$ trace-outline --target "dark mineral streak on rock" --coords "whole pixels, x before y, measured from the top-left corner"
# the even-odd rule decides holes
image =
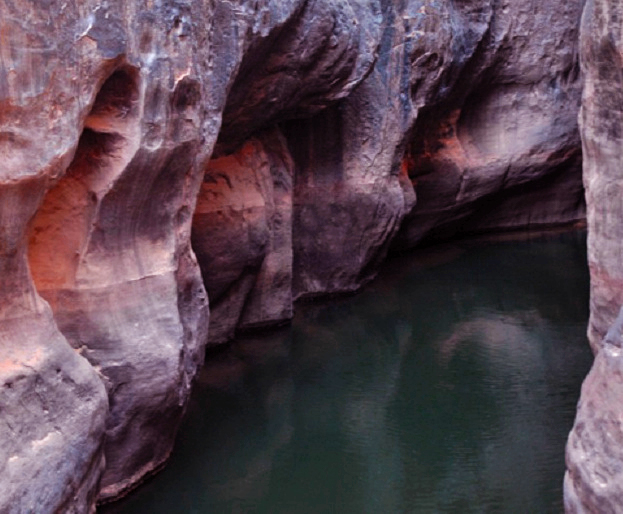
[[[390,242],[405,215],[414,203],[413,190],[402,170],[402,157],[406,140],[413,118],[411,100],[403,90],[409,79],[412,44],[401,13],[391,3],[383,7],[379,56],[370,73],[351,95],[313,118],[292,122],[284,128],[295,162],[293,238],[294,252],[294,296],[299,297],[353,291],[374,276],[376,268],[385,256]]]

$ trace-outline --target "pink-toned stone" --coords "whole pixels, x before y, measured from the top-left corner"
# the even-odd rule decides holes
[[[583,172],[586,191],[588,234],[588,260],[591,280],[590,299],[589,341],[596,356],[593,366],[583,385],[575,423],[568,440],[566,457],[567,469],[564,492],[566,510],[570,513],[617,513],[623,509],[623,373],[622,340],[623,314],[620,310],[623,303],[623,223],[623,205],[621,201],[623,188],[623,114],[621,110],[623,99],[622,63],[620,57],[623,47],[621,8],[620,3],[609,0],[588,0],[585,5],[582,21],[580,47],[584,86],[580,122],[583,146]]]
[[[565,511],[570,514],[591,513],[596,512],[608,514],[620,512],[623,505],[623,426],[621,420],[623,409],[623,310],[607,335],[590,371],[583,384],[575,422],[568,440],[566,457],[567,467],[564,483]]]
[[[292,317],[292,188],[293,164],[283,137],[277,129],[248,140],[236,153],[212,159],[207,165],[193,220],[193,246],[198,257],[211,304],[210,343],[224,342],[233,336],[237,327],[243,329],[284,322]]]
[[[355,290],[374,275],[402,223],[403,247],[473,214],[485,199],[490,208],[459,229],[484,229],[568,220],[582,214],[575,115],[579,88],[575,41],[580,1],[535,7],[524,2],[387,2],[378,0],[192,1],[72,2],[42,4],[0,1],[0,387],[0,435],[6,443],[0,451],[0,511],[89,512],[97,497],[110,500],[128,491],[167,460],[208,335],[208,298],[190,241],[191,232],[213,309],[211,341],[222,342],[239,330],[282,321],[292,315],[292,298]],[[594,327],[617,301],[616,246],[593,225],[591,248],[594,291]],[[605,157],[585,138],[589,164],[589,198],[607,205],[616,195],[590,174],[591,167],[617,149],[616,112],[613,108],[612,136]],[[591,106],[585,101],[585,127],[591,128]],[[616,234],[616,221],[604,218],[601,225]],[[597,206],[595,220],[612,212]]]
[[[418,112],[408,151],[410,161],[409,172],[418,200],[404,222],[396,244],[399,248],[412,247],[425,238],[448,237],[457,233],[573,222],[585,216],[582,190],[580,140],[576,121],[581,90],[577,56],[579,19],[583,4],[581,0],[535,6],[524,2],[493,2],[479,0],[458,5],[440,4],[424,8],[431,14],[419,22],[425,29],[434,23],[439,37],[423,39],[414,64],[414,96]]]

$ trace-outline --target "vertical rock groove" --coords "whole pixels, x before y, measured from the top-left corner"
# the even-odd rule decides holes
[[[131,160],[137,149],[140,113],[138,106],[139,94],[138,71],[132,68],[115,70],[102,86],[86,119],[73,160],[64,175],[47,193],[31,224],[29,242],[29,259],[31,272],[38,290],[52,306],[56,308],[56,296],[61,289],[74,288],[78,285],[89,247],[90,239],[102,200],[114,185],[116,179]]]

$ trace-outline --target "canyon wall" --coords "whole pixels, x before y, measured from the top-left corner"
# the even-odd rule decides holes
[[[584,182],[586,190],[588,233],[588,259],[591,279],[590,316],[588,334],[591,347],[596,355],[594,364],[583,385],[576,420],[567,445],[567,473],[565,477],[565,510],[574,513],[614,513],[623,510],[623,488],[621,467],[623,463],[623,388],[623,311],[619,311],[623,303],[623,202],[623,109],[623,31],[623,5],[612,0],[587,0],[581,25],[581,60],[584,79],[584,87],[580,120],[584,158]]]
[[[420,97],[420,110],[408,145],[409,175],[415,186],[418,202],[407,216],[396,244],[411,247],[426,238],[447,237],[460,233],[571,221],[583,217],[580,143],[577,125],[581,85],[577,55],[579,21],[583,2],[448,2],[435,52],[421,54],[416,61],[419,84],[429,79],[431,72],[439,77],[435,88]]]
[[[0,510],[4,512],[84,512],[93,508],[95,499],[115,496],[163,463],[168,456],[194,374],[201,363],[207,330],[207,297],[189,240],[191,219],[206,153],[217,132],[208,122],[211,106],[199,101],[207,90],[205,62],[194,51],[196,40],[186,37],[190,8],[172,5],[155,10],[136,1],[131,9],[95,2],[34,4],[3,2],[1,8],[3,41],[0,80],[2,155],[3,264],[2,315],[3,383],[15,393],[2,399],[10,402],[0,415],[13,432],[5,437],[15,448],[3,446]],[[196,5],[193,15],[208,28],[213,17],[209,5]]]
[[[224,342],[240,330],[286,320],[292,314],[291,299],[354,291],[371,278],[388,252],[410,249],[425,240],[465,233],[571,222],[585,218],[581,168],[581,147],[577,123],[581,92],[578,57],[578,37],[582,0],[544,5],[537,3],[480,0],[475,2],[381,2],[376,23],[367,29],[368,38],[376,38],[378,56],[361,82],[350,93],[317,113],[306,104],[293,110],[288,92],[281,111],[277,113],[274,78],[267,70],[242,73],[234,82],[214,160],[221,176],[240,174],[239,164],[249,150],[242,141],[253,127],[264,126],[256,134],[281,132],[288,143],[274,150],[274,158],[287,168],[292,184],[288,186],[288,228],[292,243],[292,263],[285,258],[271,264],[282,280],[266,283],[266,270],[260,272],[271,227],[260,238],[257,224],[230,220],[230,209],[243,210],[242,205],[227,205],[228,197],[239,203],[238,185],[229,184],[230,192],[215,205],[209,196],[200,195],[192,238],[208,289],[215,287],[210,343]],[[264,49],[267,62],[281,62],[282,43]],[[279,301],[264,314],[257,305],[259,279],[265,302]],[[215,278],[215,262],[237,262],[228,273]],[[252,240],[249,245],[222,238],[241,230]],[[214,187],[210,163],[202,189],[208,192]],[[291,296],[286,291],[286,281],[291,281]],[[225,155],[231,156],[229,172]]]
[[[347,0],[229,1],[220,0],[103,2],[15,2],[0,0],[0,267],[0,390],[0,512],[89,512],[98,500],[115,499],[166,463],[205,345],[228,341],[237,332],[286,321],[292,316],[294,299],[355,290],[371,278],[389,250],[413,247],[424,239],[462,232],[566,222],[583,218],[579,142],[575,118],[580,92],[576,45],[581,1],[541,3],[520,1]]]

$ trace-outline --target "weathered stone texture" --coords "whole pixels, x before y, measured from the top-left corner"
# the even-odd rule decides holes
[[[71,141],[75,146],[73,159],[60,180],[49,190],[32,223],[30,235],[30,263],[37,290],[50,303],[60,330],[102,375],[109,396],[110,412],[106,425],[106,468],[102,481],[101,497],[116,496],[167,459],[190,387],[190,383],[201,362],[207,327],[207,299],[189,243],[190,223],[201,172],[200,162],[205,154],[203,134],[206,129],[202,102],[202,65],[198,63],[188,19],[191,12],[171,6],[157,9],[136,5],[136,11],[126,13],[118,7],[102,5],[74,23],[87,25],[88,45],[95,46],[93,60],[100,77],[93,94],[81,100],[90,108],[75,126],[83,128],[80,139]],[[68,26],[66,37],[80,37],[73,26]],[[195,9],[207,16],[209,11],[198,4]],[[154,31],[154,20],[167,31]],[[81,74],[76,77],[85,82],[94,80]]]
[[[453,2],[423,6],[423,12],[431,12],[426,23],[436,22],[439,38],[426,41],[414,63],[415,97],[419,112],[408,151],[409,171],[418,199],[417,204],[405,220],[396,245],[409,248],[426,237],[443,237],[462,232],[567,222],[583,218],[584,208],[580,170],[581,154],[576,120],[581,88],[577,58],[578,23],[583,0],[560,3],[496,2],[480,0],[475,2]],[[548,182],[556,182],[555,195],[536,194],[532,191],[548,188]],[[431,74],[436,83],[430,88]]]
[[[583,142],[584,166],[584,178],[587,202],[587,218],[589,230],[588,257],[591,274],[591,315],[589,325],[589,337],[593,350],[597,351],[609,327],[614,320],[623,301],[623,261],[621,257],[623,234],[620,220],[623,215],[623,206],[620,201],[623,184],[623,176],[621,172],[623,137],[623,78],[621,74],[622,65],[620,55],[623,50],[621,8],[617,2],[601,0],[587,1],[582,23],[581,54],[584,77],[584,90],[580,120]]]
[[[244,141],[256,131],[277,121],[314,114],[336,100],[347,96],[368,72],[375,60],[381,21],[379,0],[338,0],[292,1],[286,2],[293,16],[269,32],[264,26],[259,30],[254,26],[254,31],[227,99],[219,141],[226,149]],[[259,14],[269,19],[275,14]]]
[[[623,51],[623,6],[612,0],[587,0],[582,20],[580,45],[584,87],[580,117],[584,159],[584,183],[586,190],[588,233],[588,258],[591,280],[589,340],[596,356],[594,364],[583,385],[576,420],[567,445],[567,473],[565,479],[565,509],[571,513],[614,513],[623,510],[623,487],[621,470],[623,465],[623,428],[621,424],[623,413],[623,371],[622,344],[623,312],[619,312],[623,301],[623,223],[623,205],[621,201],[623,190],[623,111],[623,84],[621,55]]]
[[[413,35],[402,17],[409,13],[387,3],[383,7],[382,28],[378,58],[370,73],[350,96],[315,117],[290,123],[284,127],[295,163],[293,240],[294,252],[294,296],[301,297],[330,293],[354,291],[373,276],[404,216],[413,205],[415,198],[402,166],[402,160],[406,138],[413,121],[413,111],[409,94],[404,90],[409,88]]]
[[[391,5],[382,10],[379,3],[372,1],[342,2],[324,1],[307,3],[283,29],[253,42],[244,58],[227,100],[214,165],[227,165],[224,155],[240,155],[242,142],[253,132],[280,121],[289,145],[276,152],[282,156],[293,152],[294,164],[290,180],[296,177],[292,213],[280,221],[288,224],[294,258],[294,291],[278,293],[284,302],[291,302],[291,296],[354,290],[362,284],[365,268],[379,262],[390,239],[405,212],[405,193],[396,176],[402,149],[397,149],[408,128],[399,109],[392,108],[399,95],[401,74],[409,70],[404,64],[404,31],[394,32],[402,23]],[[213,287],[218,300],[219,296],[218,280],[228,282],[228,274],[237,276],[235,290],[220,301],[215,311],[224,313],[224,325],[214,318],[211,341],[216,342],[231,336],[244,301],[251,302],[239,326],[243,328],[268,323],[271,316],[249,318],[249,312],[271,309],[271,293],[254,288],[254,297],[244,299],[255,279],[253,269],[263,252],[256,237],[243,253],[239,245],[222,245],[233,236],[222,227],[218,230],[225,236],[215,236],[215,230],[201,228],[206,219],[201,206],[196,216],[193,236],[208,288]],[[366,79],[356,92],[330,111],[339,118],[337,125],[328,127],[322,121],[326,116],[323,112],[309,121],[304,119],[348,94],[368,74],[375,61],[381,37],[388,39],[382,66],[376,66],[370,75],[385,74],[383,82]],[[310,130],[297,128],[317,124],[339,139],[333,142],[334,151],[345,153],[327,167],[325,162],[307,162],[300,151],[303,145],[320,156],[326,150],[324,140],[312,138]],[[349,226],[327,213],[332,208],[347,212],[359,209]],[[220,263],[240,263],[218,278],[214,258],[217,254]],[[308,174],[327,177],[324,187],[317,180],[309,187],[305,186]],[[290,307],[278,316],[272,315],[272,321],[280,321],[292,314]],[[342,239],[345,230],[358,241],[356,249],[351,238]],[[385,211],[376,207],[380,203],[395,204]],[[388,125],[390,137],[377,137]],[[320,255],[333,245],[334,255]],[[237,270],[245,259],[243,276]],[[258,225],[254,234],[262,239]],[[311,234],[304,223],[311,223]],[[208,203],[200,199],[200,206]]]
[[[46,467],[45,484],[3,473],[2,502],[12,500],[4,495],[14,486],[28,491],[28,501],[42,502],[39,512],[89,510],[99,492],[103,497],[116,495],[166,459],[195,373],[203,357],[207,325],[207,299],[189,241],[191,217],[198,188],[209,128],[201,101],[204,69],[195,51],[198,37],[186,33],[191,11],[174,3],[153,8],[137,2],[129,9],[107,3],[86,2],[49,6],[52,10],[2,3],[2,150],[3,269],[19,272],[3,274],[3,279],[16,282],[2,287],[3,325],[9,326],[15,318],[41,324],[40,330],[3,331],[2,354],[15,355],[14,367],[29,363],[23,353],[14,353],[30,334],[29,345],[42,356],[29,369],[31,393],[21,386],[20,395],[40,395],[41,401],[31,405],[41,419],[52,417],[49,439],[35,433],[33,441],[50,441],[52,448],[43,459],[35,452],[25,454],[22,469]],[[210,20],[210,7],[196,2],[192,10]],[[104,421],[106,466],[99,491]],[[54,320],[47,314],[49,308],[35,293],[32,280],[54,311]],[[63,357],[57,381],[49,369]],[[14,442],[16,446],[30,444],[25,432],[19,432],[23,440]],[[69,348],[68,342],[92,363],[92,367]],[[29,426],[26,412],[14,424]],[[23,289],[21,301],[7,293]],[[60,407],[48,415],[46,403]],[[69,387],[71,375],[80,388]],[[28,250],[31,274],[25,265]],[[57,488],[64,494],[46,493]]]
[[[74,141],[79,136],[79,119],[87,109],[84,105],[97,84],[77,84],[71,76],[88,72],[95,83],[98,79],[91,58],[92,48],[85,41],[59,40],[52,22],[29,5],[16,7],[3,3],[0,8],[0,30],[3,34],[0,73],[0,244],[0,444],[0,512],[86,512],[93,508],[103,467],[102,445],[107,409],[107,399],[103,385],[94,369],[73,351],[59,331],[47,304],[37,296],[28,268],[27,257],[28,244],[27,227],[51,181],[62,174],[72,157]],[[59,14],[58,23],[74,23],[75,13]]]
[[[284,139],[278,130],[274,129],[249,140],[235,153],[213,159],[208,163],[199,195],[193,221],[193,246],[199,261],[211,304],[210,343],[220,343],[232,338],[237,328],[249,328],[282,322],[292,318],[292,192],[293,164]]]
[[[103,440],[108,405],[104,387],[92,367],[71,349],[56,327],[48,306],[40,301],[34,301],[32,312],[1,321],[0,338],[2,345],[0,360],[0,442],[0,511],[4,513],[47,512],[63,512],[80,514],[92,511],[99,489],[99,481],[104,469]]]
[[[212,303],[211,342],[221,342],[244,330],[289,319],[294,298],[355,290],[374,275],[402,224],[401,245],[407,246],[477,211],[468,227],[484,229],[569,220],[581,215],[578,140],[574,116],[579,92],[575,42],[580,1],[547,4],[513,1],[260,0],[219,0],[103,2],[0,2],[0,382],[8,393],[1,398],[0,425],[8,430],[0,457],[0,510],[21,512],[36,502],[44,512],[92,510],[96,496],[106,500],[124,493],[166,461],[208,338],[208,294]]]
[[[565,509],[569,514],[592,513],[614,514],[620,512],[623,505],[623,429],[620,421],[623,410],[623,309],[603,341],[603,346],[596,356],[593,366],[583,384],[575,422],[568,441],[566,458],[567,468],[564,484]]]

